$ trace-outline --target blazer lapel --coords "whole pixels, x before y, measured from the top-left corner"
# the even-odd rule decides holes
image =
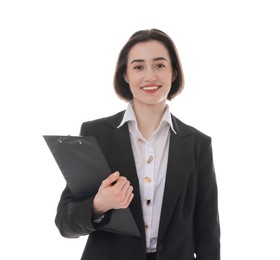
[[[172,118],[174,127],[177,134],[171,131],[170,139],[169,154],[164,195],[161,216],[158,241],[162,239],[172,216],[176,204],[183,186],[188,180],[188,178],[192,170],[195,166],[193,158],[193,142],[194,142],[191,130],[173,116]],[[134,189],[134,197],[129,207],[139,229],[143,246],[145,246],[145,233],[138,178],[127,124],[125,124],[119,128],[117,128],[122,119],[123,113],[119,113],[118,116],[112,117],[110,122],[107,122],[113,130],[103,136],[101,141],[104,154],[107,159],[112,171],[119,171],[121,175],[127,177]]]
[[[171,130],[168,162],[166,177],[166,181],[163,200],[161,216],[159,231],[158,241],[161,241],[162,237],[163,237],[172,216],[174,209],[183,187],[187,181],[190,174],[195,165],[193,158],[193,140],[192,136],[189,131],[183,133],[182,131],[183,129],[178,128],[177,121],[173,118],[175,130],[178,133],[176,134]]]
[[[105,157],[106,157],[111,168],[112,172],[119,171],[121,175],[126,177],[130,182],[133,187],[134,197],[129,207],[134,218],[137,224],[139,230],[143,239],[143,243],[145,244],[145,236],[143,216],[142,211],[141,204],[141,200],[138,180],[134,158],[130,140],[128,128],[127,124],[124,125],[111,131],[108,135],[104,136],[103,143]]]

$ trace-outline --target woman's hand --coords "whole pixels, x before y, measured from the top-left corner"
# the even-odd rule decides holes
[[[119,172],[114,172],[107,178],[103,181],[93,201],[94,217],[96,219],[106,212],[111,209],[127,208],[131,202],[133,198],[134,194],[132,193],[133,189],[129,182],[125,177],[121,176]]]

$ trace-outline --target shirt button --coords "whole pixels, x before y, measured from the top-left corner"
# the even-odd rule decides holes
[[[151,199],[146,199],[146,205],[149,206],[151,205]]]
[[[150,177],[146,177],[144,178],[145,182],[150,183],[151,183],[151,178]]]
[[[144,143],[144,140],[142,138],[138,138],[138,140],[140,143]]]
[[[145,223],[144,226],[145,230],[146,229],[148,228],[148,224]]]
[[[149,156],[147,160],[146,161],[147,164],[150,164],[153,160],[153,156]]]

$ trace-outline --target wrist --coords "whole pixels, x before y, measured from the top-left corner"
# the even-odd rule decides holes
[[[98,220],[99,219],[103,216],[106,211],[107,210],[103,209],[102,205],[99,201],[97,197],[96,196],[93,200],[93,216],[94,220]]]

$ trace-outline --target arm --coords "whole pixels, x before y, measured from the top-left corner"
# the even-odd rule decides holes
[[[211,139],[209,138],[201,150],[199,157],[199,161],[197,191],[197,195],[195,211],[194,222],[195,243],[195,247],[196,259],[201,260],[220,260],[220,228],[219,224],[218,203],[218,197],[216,180],[212,152]]]
[[[61,234],[66,237],[78,237],[82,235],[86,235],[107,224],[110,220],[110,209],[125,208],[129,205],[133,197],[132,188],[129,182],[126,178],[119,175],[119,173],[110,175],[108,178],[103,181],[96,195],[90,198],[80,201],[75,198],[67,186],[61,196],[57,211],[55,222]],[[85,136],[93,135],[97,137],[104,133],[104,128],[100,129],[100,121],[96,121],[89,128],[87,123],[83,123],[81,128],[80,135]],[[103,215],[104,213],[104,217],[100,223],[93,222]],[[115,185],[111,184],[116,181]]]
[[[103,181],[96,195],[87,199],[80,201],[76,200],[67,186],[62,194],[58,207],[55,222],[62,236],[70,238],[74,238],[88,234],[107,224],[110,219],[110,214],[105,214],[112,209],[127,208],[132,200],[134,195],[132,194],[133,189],[128,180],[117,172],[115,172]],[[105,215],[101,222],[93,222],[98,219],[103,215]]]
[[[74,238],[91,233],[94,229],[92,221],[93,217],[92,203],[93,199],[92,197],[81,201],[77,201],[71,192],[67,185],[62,193],[57,209],[57,215],[56,213],[55,223],[60,232],[62,236],[69,238]]]

